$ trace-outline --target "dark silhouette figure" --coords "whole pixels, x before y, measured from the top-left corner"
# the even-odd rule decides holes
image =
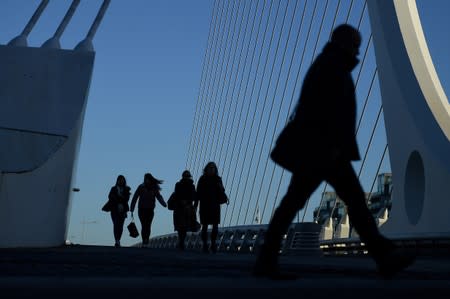
[[[107,204],[110,210],[112,220],[113,224],[113,228],[115,241],[115,247],[120,247],[120,242],[123,231],[123,226],[129,210],[128,202],[130,197],[130,187],[127,185],[125,177],[122,174],[117,177],[116,183],[111,189],[108,196],[108,202]]]
[[[221,199],[224,196],[225,192],[221,177],[218,174],[218,170],[216,165],[214,162],[210,162],[204,167],[203,174],[199,179],[197,186],[197,196],[198,202],[195,203],[195,207],[200,202],[200,222],[202,226],[201,235],[203,243],[203,250],[206,254],[209,250],[208,245],[208,225],[212,225],[211,240],[211,244],[210,248],[213,253],[215,253],[217,249],[216,241],[218,234],[218,224],[220,223]]]
[[[178,237],[179,243],[178,247],[182,250],[186,249],[185,248],[185,240],[187,231],[195,231],[195,227],[197,223],[195,215],[196,213],[196,207],[194,207],[194,203],[196,199],[196,192],[193,180],[191,174],[187,169],[182,174],[181,180],[177,182],[175,186],[174,197],[175,204],[173,215],[174,228],[178,233]]]
[[[151,231],[151,226],[154,216],[155,200],[156,198],[163,207],[167,207],[167,205],[160,193],[160,184],[162,184],[162,181],[155,178],[149,173],[144,174],[144,181],[137,189],[133,196],[131,204],[131,213],[133,213],[135,208],[136,203],[139,198],[138,209],[138,214],[141,224],[141,230],[142,244],[145,248],[148,244]]]
[[[278,268],[278,255],[282,237],[287,231],[297,212],[303,208],[308,198],[324,179],[334,188],[338,195],[347,205],[349,218],[377,265],[379,273],[387,279],[413,262],[413,257],[405,255],[396,248],[391,241],[380,234],[376,224],[365,202],[365,195],[352,166],[351,161],[360,159],[355,133],[356,111],[355,87],[350,73],[359,62],[357,58],[361,41],[360,33],[354,28],[345,24],[339,26],[333,31],[331,40],[317,57],[305,76],[298,105],[294,114],[277,141],[277,147],[286,149],[285,157],[291,155],[289,166],[282,165],[293,173],[287,192],[277,208],[271,221],[253,271],[254,275],[283,279],[294,278],[289,275],[281,274]]]

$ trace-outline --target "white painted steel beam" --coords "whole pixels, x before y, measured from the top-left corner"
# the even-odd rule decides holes
[[[392,237],[410,237],[450,235],[450,201],[448,195],[448,188],[450,181],[450,107],[433,65],[422,29],[415,1],[409,0],[368,0],[368,5],[379,76],[387,137],[394,185],[392,207],[389,219],[381,228],[384,233]]]

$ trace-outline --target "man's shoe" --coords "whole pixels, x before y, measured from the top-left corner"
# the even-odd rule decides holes
[[[384,256],[380,258],[376,259],[377,266],[379,275],[384,279],[391,279],[399,272],[405,269],[411,265],[415,260],[416,256],[413,254],[404,250],[398,248],[394,249]]]

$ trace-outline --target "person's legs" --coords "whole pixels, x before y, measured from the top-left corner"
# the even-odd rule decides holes
[[[204,252],[208,252],[208,247],[207,243],[208,239],[207,228],[208,230],[208,224],[202,224],[201,237],[203,244],[203,250]]]
[[[147,245],[149,240],[150,230],[150,220],[148,216],[148,211],[144,209],[140,209],[138,210],[138,214],[141,224],[141,231],[142,243],[143,245]]]
[[[276,274],[278,265],[278,254],[281,245],[282,237],[287,231],[297,212],[304,207],[305,203],[314,190],[318,187],[322,180],[321,175],[314,172],[315,171],[306,171],[299,173],[293,175],[287,192],[281,201],[272,218],[265,236],[263,245],[259,254],[254,270],[254,275],[267,275]]]
[[[384,278],[390,278],[398,272],[412,264],[415,258],[414,254],[409,253],[396,248],[392,241],[381,235],[375,221],[366,204],[365,196],[362,188],[350,162],[342,162],[334,166],[334,170],[330,171],[329,175],[327,179],[334,188],[338,196],[346,203],[348,212],[349,218],[359,235],[362,242],[366,244],[369,252],[376,262],[379,272]]]
[[[361,241],[367,244],[368,250],[374,257],[384,253],[385,251],[393,248],[392,242],[380,234],[375,221],[367,206],[364,192],[356,175],[350,161],[342,161],[334,165],[327,174],[327,180],[334,189],[339,197],[343,200],[347,207],[349,219],[361,238]]]
[[[119,229],[118,229],[120,222],[120,216],[117,211],[113,210],[111,212],[111,217],[113,224],[113,230],[115,241],[115,246],[117,247],[120,243],[120,238],[118,235],[118,233]]]
[[[120,242],[123,232],[123,228],[125,220],[125,216],[124,214],[120,214],[117,220],[117,224],[116,225],[114,234],[115,234],[116,241],[118,241],[118,245],[120,246]]]
[[[217,245],[216,242],[218,234],[218,224],[213,224],[213,226],[211,234],[211,251],[214,253],[216,253],[217,249]]]
[[[147,240],[148,240],[151,234],[151,230],[152,222],[154,218],[154,211],[153,209],[149,209],[147,213],[148,221],[148,231]],[[147,242],[148,244],[148,241]]]
[[[179,229],[178,232],[179,247],[182,251],[183,250],[185,249],[185,245],[186,231],[183,229]]]

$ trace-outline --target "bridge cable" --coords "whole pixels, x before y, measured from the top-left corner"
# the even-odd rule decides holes
[[[288,9],[290,0],[288,0],[284,11],[283,20],[282,18],[280,33],[277,40],[276,48],[275,53],[273,57],[273,61],[271,69],[267,83],[267,89],[265,93],[264,100],[262,107],[261,116],[259,119],[253,151],[251,153],[250,166],[249,171],[252,164],[258,141],[258,137],[261,130],[264,116],[264,112],[266,108],[266,102],[267,104],[269,90],[274,72],[278,54],[280,48],[283,29],[285,25],[285,21],[288,13]],[[257,98],[259,97],[264,83],[264,81],[261,81],[260,89],[259,89]],[[243,200],[241,200],[240,209],[238,213],[237,220],[239,219],[241,211]],[[258,165],[256,169],[254,178],[253,182],[255,182],[259,165],[259,160]],[[272,104],[269,113],[269,117],[273,106]],[[287,49],[284,49],[284,54]],[[284,61],[284,56],[283,59]]]
[[[386,142],[383,153],[378,166],[377,169],[376,174],[372,182],[372,183],[367,200],[368,203],[371,199],[373,193],[373,189],[377,178],[378,176],[383,162],[388,148],[388,144]],[[391,191],[392,193],[392,190]]]
[[[248,54],[250,49],[251,41],[252,34],[254,30],[254,27],[260,1],[256,1],[255,15],[254,15],[251,28],[250,37],[246,48],[246,52],[244,60],[244,67],[242,72],[242,76],[240,81],[238,90],[238,94],[235,101],[235,105],[232,124],[233,124],[235,119],[237,106],[238,104],[241,92],[241,88],[245,71],[247,64]],[[221,152],[222,152],[224,142],[227,141],[226,136],[229,119],[231,112],[233,101],[230,101],[230,103],[227,115],[224,134],[222,139],[222,143]],[[244,47],[241,47],[235,82],[238,78],[242,57],[242,52]],[[216,150],[214,154],[214,161],[217,153],[217,148],[219,144],[221,128],[222,128],[223,115],[222,113],[222,117],[219,134],[218,134]],[[249,17],[247,17],[247,23],[244,31],[244,36],[242,44],[244,44],[247,31]],[[236,98],[234,96],[236,84],[234,84],[231,96],[232,99]],[[226,99],[228,98],[229,86],[228,86],[225,98]],[[252,55],[250,67],[251,67],[253,63],[254,55]],[[261,18],[259,23],[258,32],[258,37],[262,18]],[[241,108],[239,118],[239,124],[241,119],[242,110]],[[228,140],[231,140],[231,135],[232,131],[231,129]],[[256,42],[253,49],[253,53],[255,52],[256,46]],[[227,185],[228,177],[227,175],[227,180],[225,183],[225,188]],[[233,149],[235,148],[236,142],[233,143]],[[224,166],[223,172],[225,172],[225,161]],[[251,5],[249,9],[249,15],[251,10]],[[248,85],[249,75],[247,81],[247,87]],[[245,101],[242,101],[242,106],[243,106]],[[231,71],[230,73],[230,82],[231,80]],[[220,153],[218,157],[221,157],[221,153]],[[225,208],[228,209],[228,204]],[[264,6],[263,8],[262,14],[264,11]],[[237,140],[236,138],[233,140]]]
[[[230,156],[229,153],[229,148],[230,144],[228,141],[227,146],[227,147],[225,151],[225,155],[224,166],[226,163],[229,155],[231,159],[229,163],[228,172],[229,174],[230,168],[231,170],[231,165],[234,153],[233,151]],[[233,132],[233,124],[235,123],[235,119],[236,113],[233,113],[233,117],[232,124],[229,134],[229,137],[230,139]],[[228,180],[228,174],[227,175],[227,182]],[[237,107],[238,106],[235,106],[235,110]],[[235,148],[234,146],[231,148]]]
[[[289,112],[291,109],[296,88],[297,88],[298,80],[304,61],[305,55],[309,40],[310,40],[311,32],[317,11],[318,1],[315,1],[313,10],[307,31],[307,35],[303,47],[299,66],[297,70],[294,87],[292,92],[290,102],[289,100],[288,114],[286,115],[284,125],[287,123],[289,116]],[[282,106],[285,96],[287,89],[288,82],[291,75],[291,71],[292,61],[290,67],[288,71],[288,76],[283,90],[282,99],[273,131],[269,145],[271,148],[276,137],[276,133]],[[261,220],[264,217],[270,192],[272,186],[275,168],[275,163],[273,168],[269,183],[269,188],[266,194],[261,216]],[[328,7],[329,1],[327,0],[321,19],[317,41],[320,37],[320,34]],[[252,216],[254,219],[259,208],[259,199],[263,184],[261,181],[260,189],[259,193],[257,197],[257,202]],[[265,176],[270,158],[269,154],[266,159],[263,175],[263,177]],[[298,33],[297,38],[301,31],[303,24],[304,20],[302,17],[302,23],[299,29]],[[296,48],[293,53],[292,60],[295,54]],[[246,218],[248,212],[249,204],[246,213]]]
[[[295,81],[295,85],[292,92],[291,97],[284,124],[285,126],[288,122],[291,114],[291,110],[295,97],[295,92],[297,88],[297,85],[299,81],[299,77],[302,69],[304,65],[304,60],[303,60],[309,39],[313,21],[315,13],[314,11],[308,31],[308,35],[306,39],[303,51],[300,65],[297,72]],[[321,35],[323,31],[323,27],[326,14],[328,10],[329,1],[327,0],[322,15],[319,29],[312,53],[312,58],[314,58],[319,40]],[[264,217],[270,192],[267,192],[261,216],[261,220]],[[272,184],[275,173],[276,168],[276,164],[273,164],[271,176],[270,178],[269,191],[272,186]],[[276,135],[276,130],[274,130],[270,144],[273,145]],[[270,157],[268,156],[266,160],[266,166],[271,158]],[[277,194],[281,185],[278,183]],[[256,208],[253,214],[256,215]]]
[[[217,76],[217,68],[216,71],[215,75],[211,74],[211,75],[208,81],[208,92],[211,88],[211,82],[213,82],[213,77],[215,81],[215,79]],[[202,124],[198,126],[202,127],[200,128],[205,130],[203,133],[202,138],[205,138],[206,132],[206,125],[207,124],[203,123]],[[204,94],[204,98],[205,98],[210,101],[210,106],[212,101],[212,99],[213,97],[207,94]],[[220,59],[218,56],[215,60],[214,56],[213,59],[216,63],[219,63]],[[227,38],[228,39],[230,32],[229,30],[228,30],[226,39]],[[222,50],[223,46],[221,44],[220,46],[220,50]],[[226,23],[228,19],[229,18],[225,19],[225,23]],[[216,49],[219,47],[216,43]],[[222,38],[221,42],[223,43],[223,35]],[[204,113],[205,115],[206,113],[206,108]],[[198,144],[201,142],[199,141],[196,143]],[[206,120],[204,119],[202,120],[206,122]],[[228,25],[231,26],[231,23]],[[225,51],[226,53],[226,49],[225,47]],[[194,171],[195,173],[195,169],[194,167]],[[228,4],[230,3],[229,1]],[[224,53],[224,55],[223,58],[225,55]]]
[[[202,124],[200,127],[200,131],[201,141],[198,140],[196,145],[197,147],[197,151],[196,158],[194,162],[194,170],[197,175],[200,171],[198,169],[202,164],[201,158],[203,151],[203,144],[206,137],[206,126],[209,120],[210,112],[212,104],[213,99],[209,96],[211,89],[211,83],[217,76],[218,62],[223,46],[224,36],[227,29],[223,28],[222,32],[221,30],[220,38],[217,39],[221,41],[216,41],[216,45],[214,48],[213,61],[215,61],[215,65],[211,71],[210,79],[208,81],[208,85],[206,91],[206,101],[208,101],[207,108],[205,108],[203,113]],[[229,0],[228,3],[225,14],[224,21],[220,22],[219,26],[226,27],[227,22],[228,18],[227,19],[229,8]],[[217,56],[216,55],[218,47],[219,49]],[[228,25],[228,29],[231,23],[231,21]],[[217,44],[221,44],[218,46]],[[234,8],[234,1],[233,6]]]
[[[222,127],[225,127],[225,133],[228,126],[229,117],[231,112],[231,108],[233,101],[236,82],[239,76],[239,70],[241,69],[242,55],[244,48],[245,40],[247,33],[248,26],[250,19],[250,13],[252,10],[253,0],[250,3],[246,24],[244,28],[244,32],[242,42],[242,46],[240,49],[238,63],[236,70],[235,77],[235,84],[233,84],[233,89],[231,95],[231,100],[228,101],[229,97],[230,84],[228,84],[226,93],[224,98],[224,113],[221,113],[221,117],[219,130],[217,136],[217,142],[213,142],[214,151],[213,149],[214,156],[213,157],[213,161],[216,161],[216,158],[221,159],[221,155],[217,156],[219,143],[220,139],[221,139]],[[247,63],[248,53],[250,45],[251,37],[253,33],[254,25],[259,5],[259,1],[256,1],[256,7],[254,11],[255,12],[252,21],[251,27],[250,38],[248,44],[246,48],[246,53],[244,59],[244,67],[242,73],[244,75]],[[231,82],[234,66],[234,60],[233,63],[228,80],[228,82]],[[225,126],[223,124],[225,113],[227,116]],[[236,98],[236,106],[240,95],[239,92]],[[228,102],[230,103],[228,113],[226,105]],[[242,78],[240,83],[242,85]]]
[[[203,136],[200,147],[200,152],[198,166],[197,164],[198,173],[200,173],[207,159],[206,155],[208,147],[209,139],[211,133],[212,127],[213,118],[216,107],[218,100],[213,94],[218,91],[220,83],[218,79],[220,78],[223,72],[224,61],[228,47],[230,34],[231,30],[233,30],[233,34],[236,27],[237,17],[239,12],[240,2],[236,0],[231,2],[233,2],[229,18],[227,14],[226,24],[228,23],[226,36],[225,41],[222,41],[217,58],[218,70],[217,72],[217,68],[214,76],[212,80],[211,91],[208,96],[211,100],[211,104],[208,110],[206,121],[203,126],[205,130]],[[238,4],[238,9],[235,11],[235,7],[236,1]],[[233,21],[233,16],[235,16],[233,25],[231,29],[231,25]]]
[[[290,23],[288,33],[281,58],[281,63],[278,74],[273,93],[273,96],[270,109],[268,115],[267,124],[265,128],[258,160],[257,161],[256,174],[258,171],[260,162],[262,159],[262,153],[264,149],[264,146],[268,131],[273,109],[275,104],[276,96],[280,82],[281,75],[286,61],[286,54],[289,46],[288,46],[291,39],[291,34],[294,22],[294,19],[298,10],[298,0],[295,1],[294,11]],[[289,66],[288,71],[288,78],[285,82],[285,86],[283,90],[283,94],[281,98],[280,108],[277,115],[275,127],[277,125],[280,113],[281,108],[284,101],[284,96],[290,73],[294,56],[295,51],[294,51],[290,58]],[[251,196],[253,193],[257,176],[255,176],[253,181],[247,206],[249,206],[251,201]],[[238,215],[237,222],[238,222],[240,217],[242,206],[243,201],[242,199]],[[263,173],[261,181],[261,185],[264,180],[265,170],[266,172],[267,165],[266,165]],[[258,194],[256,198],[258,203],[262,188],[259,188]],[[267,88],[266,97],[267,97],[271,82],[270,81]],[[247,208],[244,220],[244,225],[247,218],[248,210]],[[297,45],[299,34],[296,35],[295,45]],[[281,29],[280,35],[281,37],[283,30],[283,26]],[[276,55],[274,60],[276,62]],[[284,27],[284,21],[283,24]]]
[[[256,49],[258,44],[259,34],[261,28],[264,12],[266,5],[266,0],[264,0],[264,3],[261,14],[261,18],[260,18],[257,31],[257,35],[253,49],[253,54],[251,55],[250,70],[247,77],[247,81],[244,93],[244,99],[247,92],[248,85],[250,81],[250,76]],[[242,144],[246,126],[248,118],[253,97],[251,95],[249,98],[249,102],[245,119],[243,129],[243,133],[241,137],[239,149],[242,147]],[[264,45],[269,24],[271,13],[272,6],[273,2],[270,1],[269,13],[267,18],[267,22],[264,30],[262,44]],[[263,48],[261,48],[258,57],[258,61],[256,65],[256,69],[255,74],[257,74],[259,69],[261,57],[262,57]],[[229,205],[227,204],[224,218],[222,223],[225,223]],[[220,153],[221,154],[224,144],[225,137],[222,141]],[[253,88],[256,81],[256,77],[253,83]],[[241,169],[241,176],[242,174],[243,166]],[[235,138],[237,140],[237,134]]]
[[[222,102],[221,100],[223,97],[223,92],[226,82],[226,77],[227,73],[231,74],[236,60],[236,55],[242,29],[241,31],[242,24],[244,19],[242,15],[240,19],[237,38],[235,40],[236,24],[239,14],[240,5],[243,1],[239,1],[235,16],[234,24],[230,42],[228,42],[229,32],[227,38],[225,42],[225,49],[230,43],[230,51],[228,51],[228,55],[225,70],[223,70],[224,61],[225,53],[223,54],[220,73],[223,73],[223,79],[221,79],[222,75],[218,76],[218,81],[215,96],[211,95],[214,100],[214,107],[212,113],[211,123],[209,129],[206,143],[204,148],[205,150],[203,159],[206,163],[206,161],[211,161],[211,151],[213,146],[215,135],[215,131],[217,127],[217,122],[219,118],[220,110]],[[233,56],[232,65],[231,71],[229,73],[229,63],[231,55],[231,52],[233,52]],[[244,2],[242,14],[244,14],[248,2]],[[221,94],[218,98],[218,94],[220,83],[222,83]],[[210,139],[211,133],[213,137],[212,143],[210,147]],[[228,88],[229,90],[230,83],[228,81]],[[217,110],[216,107],[217,102],[218,104]],[[214,127],[212,126],[214,121]],[[248,12],[250,13],[250,8]],[[210,150],[207,149],[211,147]],[[216,117],[214,117],[215,113]],[[213,119],[215,118],[215,122]]]
[[[277,9],[274,23],[269,43],[269,50],[267,54],[266,60],[264,66],[263,73],[262,71],[263,77],[264,77],[269,55],[270,50],[272,46],[272,43],[274,35],[274,30],[276,25],[276,21],[278,18],[278,16],[280,5],[278,5]],[[230,220],[230,226],[232,219],[232,215],[233,215],[236,202],[234,199],[233,204]],[[253,127],[255,116],[254,116],[252,120],[252,126],[250,127]],[[257,97],[256,108],[257,106],[259,101],[259,97]],[[256,83],[257,76],[255,76],[255,81]],[[270,20],[271,9],[270,11],[269,18]],[[269,23],[269,21],[268,20],[267,27]],[[253,91],[252,89],[252,93],[253,95]],[[247,142],[247,146],[248,148],[248,144]],[[262,48],[261,53],[263,50]]]
[[[244,66],[241,79],[239,83],[238,93],[236,97],[234,109],[234,113],[228,113],[227,118],[225,124],[225,129],[223,133],[222,143],[220,147],[220,151],[218,157],[222,157],[222,152],[224,147],[225,141],[236,140],[236,138],[230,139],[233,131],[233,126],[236,115],[236,111],[238,106],[239,99],[241,95],[242,85],[244,78],[245,70],[247,66],[248,53],[249,53],[254,29],[260,1],[256,1],[255,14],[253,17],[251,29],[245,55],[244,62]],[[232,124],[228,138],[226,138],[227,132],[228,124],[230,120],[230,114],[234,115],[231,124]],[[237,127],[239,128],[239,126],[245,102],[245,98],[244,97],[241,107],[238,119],[239,122]],[[259,34],[260,28],[264,11],[266,0],[264,0],[264,5],[262,11],[261,18],[259,23],[257,37]],[[256,43],[253,49],[253,53],[251,56],[250,69],[251,70],[253,63],[254,55],[256,47]],[[233,151],[230,153],[233,158],[234,149],[236,145],[236,141],[233,144]],[[231,98],[234,99],[235,85],[231,94]],[[219,146],[219,140],[218,138],[216,148],[216,154]],[[247,87],[249,81],[250,75],[250,70],[247,78]],[[229,111],[231,111],[233,101],[230,101],[230,106]],[[225,171],[226,166],[224,161],[223,164],[223,170]],[[238,78],[239,72],[236,72],[236,77],[235,82]],[[226,152],[225,150],[225,159],[228,152],[228,147]],[[243,47],[241,49],[240,57],[242,54]],[[228,98],[228,90],[226,96]],[[239,66],[241,62],[239,59]],[[245,35],[244,38],[245,41]],[[229,142],[226,143],[229,144]]]
[[[212,53],[209,53],[208,62],[208,67],[205,75],[205,79],[201,94],[201,100],[203,104],[201,107],[200,114],[198,118],[196,132],[194,136],[193,146],[192,151],[193,151],[193,155],[191,159],[191,163],[190,168],[193,175],[195,176],[194,170],[198,156],[199,141],[202,136],[203,124],[204,119],[206,112],[206,108],[208,99],[205,94],[206,90],[209,88],[210,80],[209,78],[212,76],[217,46],[221,30],[222,18],[224,10],[224,5],[222,5],[220,11],[220,15],[216,20],[214,26],[214,32],[215,37],[211,44]]]
[[[201,75],[196,104],[194,115],[188,147],[187,155],[186,159],[185,168],[186,169],[190,168],[191,149],[193,141],[194,131],[197,127],[198,123],[197,115],[201,107],[200,95],[201,89],[204,83],[205,67],[207,68],[207,57],[210,52],[210,46],[211,46],[210,42],[212,35],[213,29],[212,31],[213,26],[212,26],[215,16],[217,16],[216,11],[216,7],[219,0],[215,0],[213,6],[210,23],[208,36],[206,44],[204,58],[203,58]]]

